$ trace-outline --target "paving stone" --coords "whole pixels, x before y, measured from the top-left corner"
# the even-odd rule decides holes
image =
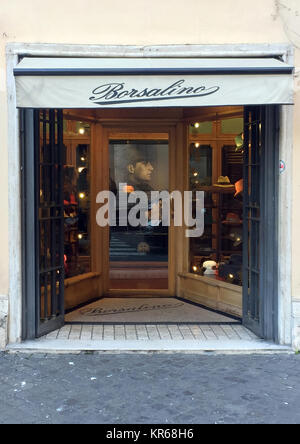
[[[1,393],[0,414],[0,424],[154,424],[300,424],[300,393],[299,374],[300,356],[291,354],[243,355],[217,355],[205,354],[199,355],[176,353],[167,354],[153,353],[137,354],[133,353],[117,354],[100,353],[86,354],[44,354],[0,353],[0,389]]]

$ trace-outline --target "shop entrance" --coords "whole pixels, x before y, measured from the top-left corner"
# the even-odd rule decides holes
[[[65,321],[65,313],[102,298],[176,297],[229,316],[240,317],[245,325],[262,337],[276,340],[277,280],[277,256],[269,256],[270,247],[277,249],[277,213],[278,109],[271,107],[229,107],[154,109],[111,110],[98,112],[94,110],[36,110],[23,112],[24,203],[24,302],[28,309],[24,318],[24,338],[41,336],[63,325]],[[141,191],[148,198],[152,191],[191,192],[193,212],[197,201],[196,192],[201,192],[204,197],[202,212],[204,223],[203,232],[197,237],[186,237],[187,226],[174,224],[171,204],[169,227],[161,224],[161,208],[159,200],[143,202],[134,213],[134,194]],[[105,204],[100,192],[109,192],[115,199],[115,221],[109,225],[99,223],[101,210]],[[140,220],[152,211],[156,214],[151,223],[127,224],[131,214]],[[128,197],[125,210],[121,195]]]

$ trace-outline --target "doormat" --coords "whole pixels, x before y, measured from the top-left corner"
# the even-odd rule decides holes
[[[176,298],[103,298],[84,307],[79,308],[65,315],[65,323],[80,324],[84,323],[93,324],[159,324],[163,323],[174,324],[239,324],[241,320],[229,315],[224,315],[196,304],[187,302]]]

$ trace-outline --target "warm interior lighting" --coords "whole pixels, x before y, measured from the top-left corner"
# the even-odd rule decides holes
[[[85,193],[79,193],[79,197],[80,199],[84,199],[85,197]]]
[[[127,193],[131,193],[134,192],[134,187],[130,185],[127,185],[123,187],[123,192]]]
[[[200,126],[200,124],[201,123],[198,122],[194,123],[194,127],[197,128],[201,127]]]

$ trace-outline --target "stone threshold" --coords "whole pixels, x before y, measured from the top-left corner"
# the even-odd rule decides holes
[[[204,353],[208,352],[225,353],[294,353],[290,347],[278,345],[258,338],[251,332],[241,325],[146,325],[107,325],[103,326],[81,325],[66,325],[62,328],[44,337],[34,340],[29,340],[19,344],[12,344],[7,347],[7,351],[13,352],[40,353],[69,353],[92,352],[109,352],[113,353],[134,352],[148,352],[165,353],[169,352],[184,353]]]
[[[41,342],[35,341],[27,341],[23,343],[11,345],[7,346],[6,350],[10,352],[39,353],[70,353],[93,352],[111,352],[115,353],[130,352],[153,352],[200,353],[214,352],[221,353],[254,353],[293,353],[293,350],[289,347],[277,345],[272,343],[248,341],[232,341],[229,343],[225,341],[183,341],[154,341],[82,341],[50,340]]]

